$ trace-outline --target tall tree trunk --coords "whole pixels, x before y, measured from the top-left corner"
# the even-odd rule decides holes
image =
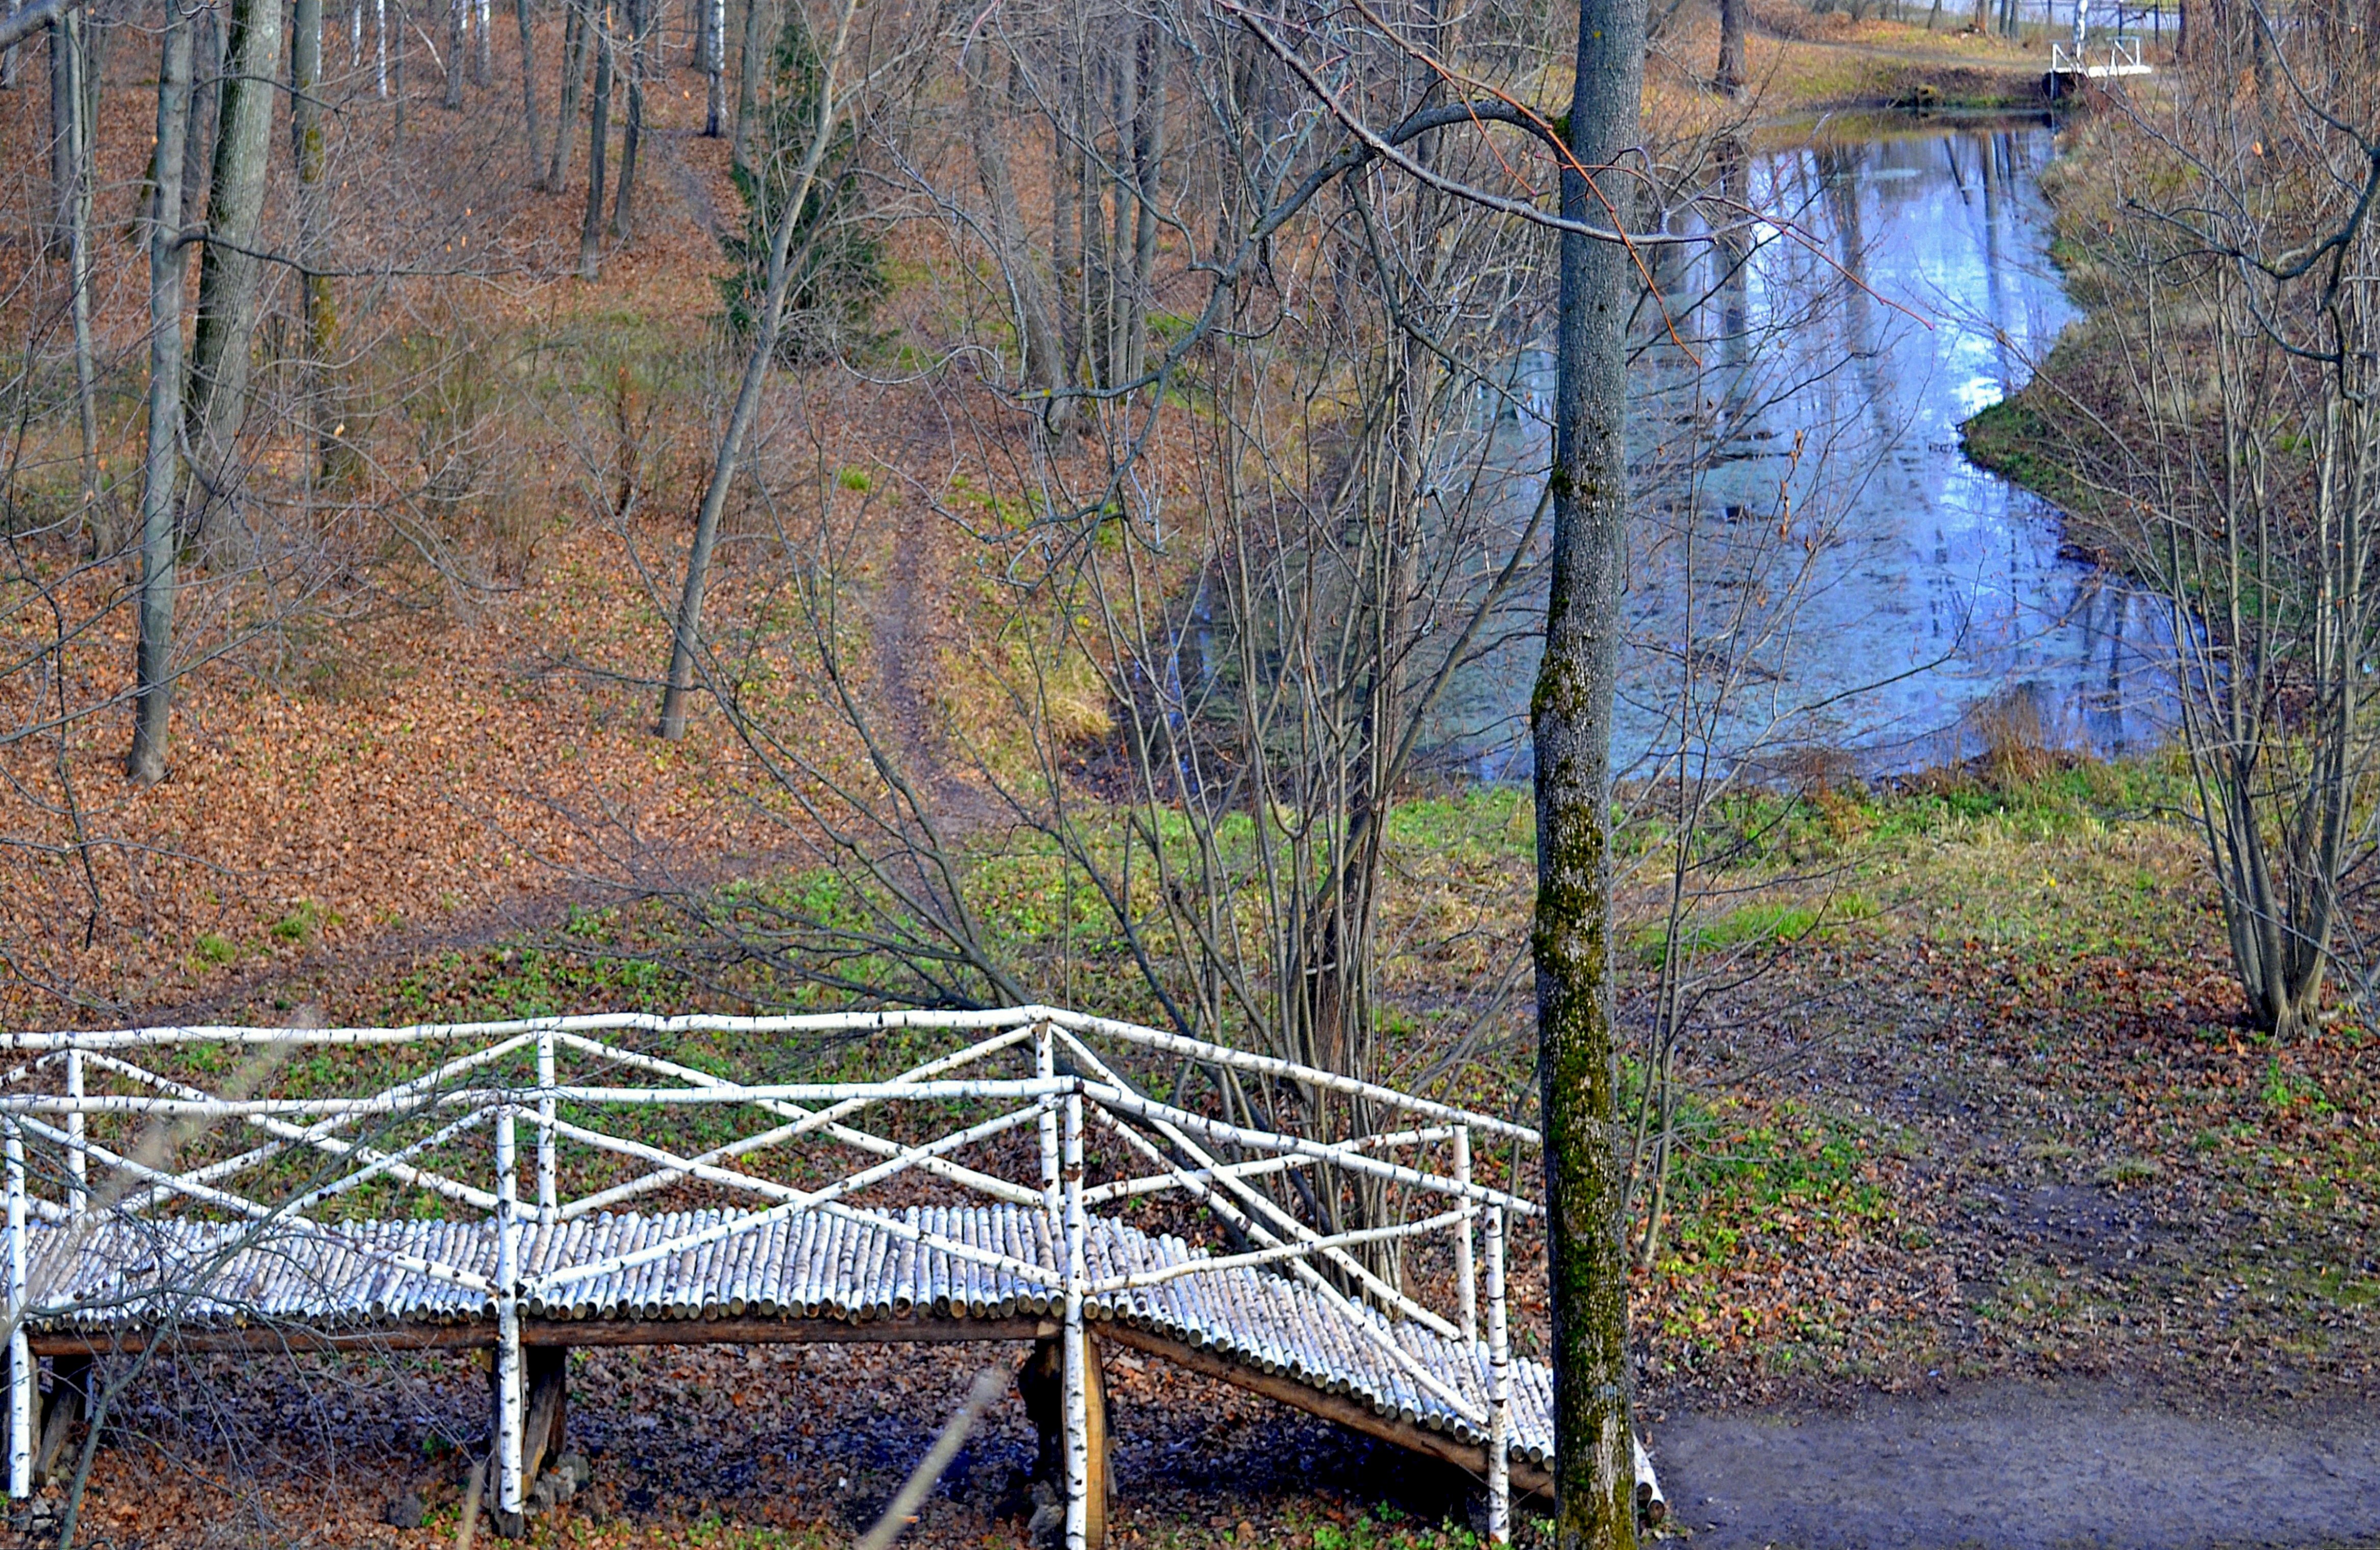
[[[472,83],[483,88],[489,84],[492,71],[491,0],[469,0],[473,6]]]
[[[409,55],[409,0],[384,0],[391,13],[389,30],[392,41],[389,72],[390,84],[389,94],[393,103],[392,144],[401,147],[406,120],[406,62]]]
[[[559,194],[565,187],[569,150],[574,138],[589,36],[589,13],[595,0],[565,0],[565,34],[563,46],[563,73],[559,92],[554,143],[546,181],[548,190]]]
[[[214,531],[224,514],[237,506],[239,474],[237,443],[245,414],[261,261],[255,256],[270,164],[273,120],[282,63],[282,0],[237,0],[230,20],[227,59],[201,268],[198,320],[191,349],[188,436],[200,482],[199,531]]]
[[[743,25],[739,54],[737,90],[731,155],[732,165],[738,171],[749,172],[749,144],[759,104],[759,79],[774,51],[763,43],[763,16],[771,0],[744,0]]]
[[[523,103],[525,144],[530,188],[542,189],[545,186],[543,163],[539,153],[539,118],[535,73],[535,59],[530,0],[515,0],[514,7],[518,37]]]
[[[703,134],[710,139],[722,136],[725,115],[724,88],[724,0],[694,0],[702,7],[705,18],[706,46],[704,56],[704,71],[706,78],[706,121]]]
[[[1720,34],[1714,84],[1717,90],[1731,97],[1741,95],[1745,83],[1744,0],[1719,0]]]
[[[46,27],[49,84],[51,217],[42,235],[44,255],[55,262],[67,256],[72,207],[78,197],[79,158],[76,132],[79,90],[74,28],[79,19],[71,10],[51,20]]]
[[[579,276],[590,281],[600,276],[610,103],[613,73],[613,48],[611,9],[608,2],[590,5],[587,19],[595,51],[595,74],[589,117],[589,180],[582,225],[579,258]]]
[[[183,226],[196,226],[202,217],[208,171],[219,117],[221,78],[225,55],[223,25],[217,11],[210,5],[197,9],[193,31],[191,99],[186,120],[181,181],[181,220]]]
[[[64,152],[59,207],[65,260],[67,264],[80,456],[82,498],[86,523],[98,523],[97,435],[91,287],[91,149],[92,95],[87,21],[78,12],[68,11],[51,23],[54,93],[63,93],[55,116],[62,116],[58,138]],[[94,555],[104,554],[113,542],[91,527]]]
[[[757,416],[761,390],[775,357],[793,274],[792,241],[832,137],[842,105],[838,99],[839,76],[858,0],[844,0],[830,50],[821,57],[817,116],[809,128],[810,141],[776,214],[777,226],[771,239],[767,280],[753,346],[716,456],[690,547],[686,580],[674,624],[672,653],[657,733],[666,740],[684,737],[687,700],[693,688],[707,576],[727,496],[739,464],[743,444]]]
[[[127,771],[135,783],[148,785],[164,777],[172,681],[170,665],[177,541],[175,506],[179,475],[176,447],[181,432],[182,339],[186,264],[179,236],[181,165],[192,100],[193,16],[180,5],[167,5],[161,48],[155,149],[156,176],[150,226],[150,373],[147,434],[141,501],[141,566],[136,673],[135,731]]]
[[[1053,422],[1062,412],[1071,425],[1072,402],[1050,397],[1062,381],[1062,349],[1051,311],[1049,287],[1031,252],[1006,152],[1006,141],[988,75],[991,66],[985,58],[967,68],[967,121],[979,180],[986,201],[990,233],[1002,280],[1010,289],[1019,325],[1021,378],[1027,394],[1040,394],[1044,423]]]
[[[447,0],[446,56],[444,62],[444,94],[442,105],[448,110],[460,109],[463,102],[463,78],[465,63],[467,12],[470,0]]]
[[[1623,247],[1565,232],[1560,246],[1550,582],[1544,658],[1532,702],[1539,885],[1534,927],[1553,1339],[1557,1550],[1632,1548],[1635,1540],[1621,1157],[1611,953],[1610,749],[1626,518],[1626,331],[1639,286],[1633,255]],[[1581,0],[1573,96],[1567,136],[1576,165],[1563,173],[1560,208],[1570,218],[1599,224],[1631,218],[1633,176],[1609,171],[1637,145],[1645,46],[1645,0]]]
[[[618,183],[611,226],[612,237],[619,242],[629,240],[633,227],[633,199],[644,119],[648,39],[655,0],[626,0],[631,37],[627,68],[628,102]]]
[[[1083,168],[1085,159],[1076,137],[1082,123],[1079,79],[1083,54],[1080,14],[1069,7],[1063,12],[1056,45],[1059,52],[1058,86],[1050,117],[1051,139],[1050,185],[1052,282],[1061,352],[1060,387],[1075,386],[1084,354]]]
[[[313,449],[309,469],[327,475],[336,458],[325,372],[337,331],[336,307],[325,269],[330,231],[325,146],[319,99],[323,0],[295,0],[291,57],[291,139],[296,187],[296,252],[298,260],[302,329],[301,349],[304,414]]]
[[[1158,197],[1163,157],[1168,80],[1171,70],[1170,36],[1161,24],[1153,20],[1141,27],[1135,66],[1137,72],[1138,110],[1134,128],[1134,201],[1137,215],[1131,257],[1132,288],[1127,300],[1122,381],[1136,380],[1145,371],[1148,308],[1154,268],[1159,226]]]

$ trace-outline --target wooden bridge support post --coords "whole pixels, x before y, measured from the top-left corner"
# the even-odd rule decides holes
[[[526,1423],[524,1428],[522,1471],[525,1486],[533,1488],[540,1475],[564,1453],[566,1415],[568,1348],[557,1346],[530,1346],[524,1350],[527,1388]]]
[[[1016,1385],[1037,1434],[1037,1454],[1032,1478],[1063,1489],[1066,1482],[1067,1434],[1064,1397],[1064,1341],[1062,1333],[1038,1340],[1017,1373]],[[1110,1466],[1110,1429],[1100,1340],[1085,1332],[1084,1435],[1086,1443],[1085,1535],[1087,1550],[1101,1550],[1114,1490]]]
[[[1488,1445],[1488,1532],[1491,1542],[1509,1543],[1511,1501],[1510,1466],[1511,1418],[1511,1372],[1505,1275],[1507,1217],[1504,1208],[1499,1204],[1487,1210],[1485,1232],[1488,1330],[1490,1390],[1489,1436]]]
[[[539,1504],[534,1488],[540,1478],[563,1454],[566,1418],[567,1347],[524,1344],[522,1350],[523,1401],[521,1409],[520,1450],[524,1508],[509,1512],[497,1505],[489,1511],[492,1532],[499,1539],[517,1539],[527,1535],[528,1507]],[[492,1434],[499,1433],[503,1425],[504,1398],[500,1364],[490,1362]]]
[[[37,1483],[54,1478],[73,1425],[89,1412],[89,1394],[94,1358],[87,1353],[67,1353],[52,1359],[52,1386],[41,1410],[42,1421],[37,1434],[33,1475]]]
[[[1065,1097],[1063,1153],[1064,1225],[1064,1323],[1062,1336],[1066,1495],[1065,1550],[1091,1550],[1092,1456],[1088,1399],[1090,1350],[1085,1326],[1084,1288],[1086,1277],[1082,1094],[1075,1091]],[[1099,1528],[1104,1533],[1104,1500]]]
[[[9,1317],[8,1368],[9,1387],[8,1425],[9,1455],[8,1495],[21,1500],[31,1495],[35,1443],[32,1436],[36,1409],[38,1369],[23,1323],[28,1299],[26,1162],[21,1125],[12,1117],[6,1122],[6,1155],[7,1206],[7,1310]]]
[[[492,1450],[497,1489],[495,1504],[500,1521],[521,1514],[526,1483],[522,1478],[523,1362],[518,1308],[517,1178],[514,1111],[508,1105],[500,1110],[495,1122],[498,1235],[495,1297],[498,1328],[494,1373],[497,1394],[496,1435]]]

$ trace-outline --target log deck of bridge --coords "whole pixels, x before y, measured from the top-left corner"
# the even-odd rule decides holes
[[[1511,1227],[1538,1206],[1472,1178],[1474,1140],[1527,1152],[1538,1138],[1517,1124],[1283,1062],[1052,1007],[765,1019],[610,1017],[404,1030],[188,1029],[0,1036],[30,1057],[0,1085],[7,1153],[10,1493],[27,1495],[47,1426],[36,1426],[37,1362],[52,1359],[65,1396],[90,1358],[161,1342],[181,1349],[491,1349],[496,1394],[492,1489],[500,1530],[517,1531],[540,1462],[561,1453],[563,1349],[628,1344],[1034,1341],[1054,1381],[1038,1421],[1063,1463],[1068,1550],[1093,1550],[1104,1533],[1106,1425],[1099,1349],[1128,1347],[1477,1473],[1487,1481],[1492,1537],[1507,1537],[1511,1490],[1545,1491],[1552,1444],[1550,1373],[1510,1351],[1504,1266]],[[424,1074],[372,1094],[222,1094],[134,1062],[192,1045],[425,1046],[439,1058]],[[635,1046],[702,1035],[753,1043],[889,1033],[978,1040],[879,1082],[743,1083]],[[1388,1121],[1357,1139],[1326,1141],[1232,1123],[1146,1096],[1119,1072],[1116,1050],[1365,1104]],[[1294,1170],[1314,1192],[1368,1178],[1405,1202],[1399,1219],[1335,1233],[1302,1219],[1265,1187]],[[1382,1279],[1354,1251],[1377,1241],[1451,1239],[1455,1306],[1432,1310]],[[602,1130],[594,1121],[633,1111],[717,1112],[724,1105],[770,1128],[696,1152]],[[126,1128],[169,1121],[243,1132],[261,1144],[176,1173],[140,1159]],[[1138,1227],[1122,1214],[1136,1198],[1168,1194],[1196,1202],[1232,1239],[1212,1247]],[[342,1219],[322,1208],[362,1187],[438,1202],[439,1219]],[[966,1119],[929,1141],[897,1141],[859,1125],[876,1110],[939,1106]],[[820,1142],[873,1160],[828,1182],[759,1169]],[[1009,1180],[985,1169],[986,1144],[1020,1129],[1038,1140],[1038,1177]],[[642,1170],[569,1200],[559,1178],[592,1157]],[[898,1180],[971,1197],[965,1204],[892,1204],[880,1198]],[[640,1196],[706,1189],[722,1203],[682,1211],[635,1211]],[[1115,1177],[1090,1181],[1083,1146],[1094,1128]],[[275,1194],[260,1177],[296,1159],[318,1166]],[[533,1132],[534,1189],[521,1190],[520,1128]],[[467,1153],[492,1164],[476,1177],[455,1164]]]

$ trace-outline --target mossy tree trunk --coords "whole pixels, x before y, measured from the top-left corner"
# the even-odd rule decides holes
[[[1545,653],[1532,704],[1538,845],[1538,892],[1533,938],[1536,978],[1554,1352],[1556,1540],[1559,1550],[1600,1550],[1635,1544],[1622,1214],[1626,1190],[1621,1149],[1611,945],[1610,750],[1626,517],[1626,336],[1639,283],[1634,256],[1621,245],[1566,232],[1561,238],[1550,580]],[[1624,226],[1632,209],[1633,175],[1614,168],[1638,142],[1645,38],[1645,0],[1582,0],[1561,210],[1571,220]]]

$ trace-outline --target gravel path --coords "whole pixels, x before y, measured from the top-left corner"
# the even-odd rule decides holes
[[[2098,1550],[2179,1550],[2215,1545],[2380,1545],[2380,1412],[2340,1405],[2250,1415],[2189,1408],[2114,1383],[2051,1385],[2010,1381],[1916,1397],[1874,1397],[1851,1409],[1790,1413],[1747,1410],[1675,1416],[1656,1433],[1665,1488],[1695,1549],[1925,1546],[1929,1548],[2092,1545]]]

